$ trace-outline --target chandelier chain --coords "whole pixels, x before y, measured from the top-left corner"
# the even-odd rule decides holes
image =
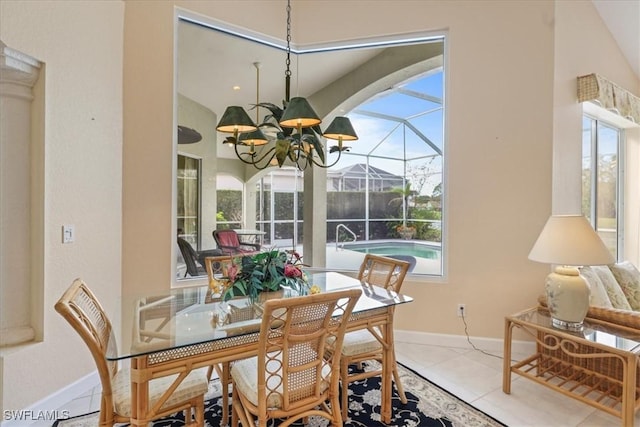
[[[291,31],[291,9],[290,0],[288,0],[287,5],[287,33],[286,37],[287,47],[286,53],[287,51],[286,65],[287,69],[286,70],[285,75],[289,76],[291,75],[290,66],[291,61],[290,60],[290,53]]]
[[[286,60],[285,83],[285,103],[288,103],[290,99],[290,87],[291,73],[290,66],[291,62],[290,58],[291,26],[291,7],[290,0],[288,0],[286,9],[287,13],[287,33],[286,40],[287,44],[286,53]]]
[[[354,140],[358,139],[347,117],[336,117],[327,129],[327,133],[323,135],[319,127],[321,120],[305,98],[301,97],[290,98],[291,62],[291,0],[287,0],[286,16],[286,51],[285,96],[282,109],[271,103],[260,104],[260,62],[253,62],[256,69],[256,122],[259,122],[259,107],[267,108],[272,114],[267,120],[274,120],[278,123],[266,122],[256,126],[241,106],[227,107],[216,128],[220,132],[233,133],[233,137],[226,138],[225,142],[233,145],[236,156],[239,160],[260,170],[273,166],[282,167],[287,159],[301,171],[313,165],[327,169],[337,164],[343,151],[349,148],[342,145],[343,139]],[[325,149],[319,136],[338,140],[338,145],[330,148],[329,153],[337,152],[337,158],[330,165],[325,159]],[[276,126],[279,130],[275,143],[268,146],[269,140],[260,131],[261,126]],[[298,129],[295,135],[290,128]],[[256,145],[262,147],[255,150]],[[245,134],[242,139],[239,134]]]

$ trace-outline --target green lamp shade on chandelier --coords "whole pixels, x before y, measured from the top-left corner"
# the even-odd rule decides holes
[[[220,132],[231,133],[238,134],[236,133],[252,132],[258,129],[257,127],[243,108],[239,106],[228,106],[226,109],[216,128]]]
[[[323,134],[324,137],[329,139],[345,141],[353,141],[359,139],[350,121],[347,117],[339,116],[334,119],[328,127]]]
[[[283,127],[295,128],[299,127],[304,128],[314,126],[320,124],[321,120],[305,98],[301,97],[294,97],[289,102],[285,110],[279,123]]]
[[[266,145],[269,141],[267,138],[259,128],[258,128],[251,132],[246,133],[242,133],[238,138],[239,142],[244,144],[249,145],[253,144],[255,146]]]
[[[261,170],[271,166],[283,167],[287,159],[301,171],[312,165],[324,168],[329,168],[337,164],[343,151],[349,151],[349,147],[343,147],[343,141],[353,141],[359,139],[347,117],[336,117],[323,134],[319,127],[322,120],[304,97],[290,97],[291,72],[290,68],[291,40],[291,0],[287,0],[287,32],[284,111],[272,103],[261,104],[259,100],[260,78],[259,79],[260,62],[253,63],[256,69],[256,122],[262,127],[278,128],[276,140],[273,144],[269,144],[269,140],[250,118],[241,106],[231,106],[227,107],[216,128],[220,132],[233,133],[233,137],[226,138],[224,144],[233,148],[238,159]],[[324,149],[320,136],[337,141],[337,146],[326,147],[327,154],[338,153],[333,163],[325,160]],[[267,108],[272,113],[264,117],[264,122],[260,123],[259,107]],[[295,129],[298,134],[292,134]],[[256,146],[263,146],[256,150]]]

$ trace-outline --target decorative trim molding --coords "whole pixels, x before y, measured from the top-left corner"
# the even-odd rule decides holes
[[[578,102],[585,102],[589,101],[609,111],[614,113],[631,122],[636,126],[640,126],[640,98],[623,88],[601,76],[596,74],[590,74],[577,77],[578,86],[577,90]]]
[[[31,90],[38,78],[42,64],[37,60],[25,54],[10,48],[0,41],[0,83],[3,87],[3,96],[13,96],[32,99]],[[9,82],[13,88],[12,90],[5,87]],[[25,87],[21,91],[19,87]]]
[[[34,151],[36,146],[32,139],[32,102],[34,98],[33,88],[38,80],[42,63],[30,56],[8,47],[0,39],[0,96],[3,110],[0,116],[0,122],[3,129],[0,142],[3,157],[0,161],[0,191],[3,195],[2,208],[3,222],[2,227],[3,239],[0,245],[2,251],[12,252],[15,257],[10,266],[3,262],[0,274],[0,282],[6,283],[0,303],[1,321],[3,328],[0,332],[0,349],[18,344],[32,342],[38,337],[38,320],[43,316],[35,312],[36,292],[32,286],[33,274],[30,269],[33,265],[28,256],[32,251],[34,241],[31,235],[33,194],[34,179]],[[19,245],[15,245],[15,239],[18,235],[22,240]],[[0,378],[2,378],[2,361],[0,356]]]

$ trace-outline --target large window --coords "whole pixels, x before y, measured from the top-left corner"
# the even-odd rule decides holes
[[[359,140],[349,144],[350,150],[344,153],[338,164],[328,171],[327,200],[327,242],[334,243],[337,253],[327,252],[327,266],[336,268],[347,267],[350,251],[367,252],[408,260],[412,263],[411,274],[442,275],[442,213],[444,114],[443,65],[437,62],[432,68],[376,94],[348,114],[358,132]]]
[[[327,211],[326,236],[327,248],[326,267],[347,270],[357,266],[367,252],[403,259],[411,262],[411,274],[442,275],[442,258],[443,118],[443,68],[439,66],[374,96],[348,114],[358,131],[359,140],[349,144],[350,150],[344,152],[338,164],[327,170]],[[293,168],[281,168],[273,170],[259,180],[256,189],[257,226],[266,233],[265,243],[275,246],[300,248],[302,241],[303,173]]]
[[[615,127],[585,114],[583,118],[582,157],[582,212],[589,220],[604,242],[616,259],[621,259],[622,255],[622,206],[622,165],[624,164],[622,156],[622,143],[623,131]]]
[[[360,139],[346,145],[339,162],[327,170],[326,192],[319,189],[316,175],[310,193],[303,193],[301,171],[273,168],[264,176],[239,162],[234,146],[222,143],[224,136],[217,133],[213,139],[206,131],[215,120],[206,117],[210,112],[220,118],[228,105],[255,106],[256,101],[280,104],[284,91],[282,75],[282,56],[277,54],[285,47],[273,39],[259,44],[255,34],[246,37],[219,23],[211,25],[199,17],[183,15],[178,26],[177,70],[179,99],[193,101],[180,103],[178,113],[202,132],[203,140],[194,147],[204,160],[202,181],[203,229],[212,214],[216,215],[215,227],[256,228],[264,233],[264,245],[309,249],[309,236],[303,236],[303,219],[312,223],[307,232],[314,232],[313,245],[320,244],[326,234],[326,267],[352,270],[359,266],[365,251],[413,260],[412,274],[442,275],[443,216],[442,211],[445,101],[444,91],[445,41],[443,34],[407,34],[396,37],[303,46],[292,46],[295,83],[293,88],[296,96],[305,96],[323,119],[323,131],[334,116],[348,115]],[[243,180],[243,196],[240,190],[224,187],[219,173],[231,173]],[[336,142],[326,140],[326,164],[332,164],[337,155]],[[303,218],[304,199],[313,200],[314,209],[322,209],[326,193],[326,212],[307,212],[308,218]],[[210,183],[216,181],[216,210],[209,209]],[[247,57],[260,58],[260,73],[246,61]],[[256,122],[263,122],[267,110],[255,108]],[[317,255],[323,248],[312,247],[312,262],[321,262]],[[391,241],[383,251],[368,244]],[[272,141],[276,136],[273,128],[263,130]],[[272,143],[258,148],[259,153],[272,149]],[[211,166],[206,163],[209,154],[217,158]],[[348,249],[353,239],[362,246]],[[251,89],[260,80],[267,85],[256,85],[256,92]],[[243,87],[242,91],[231,91],[232,87]],[[207,175],[213,170],[218,180]],[[335,259],[343,265],[331,265]]]

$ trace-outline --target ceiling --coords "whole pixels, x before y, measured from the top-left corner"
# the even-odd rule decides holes
[[[226,106],[233,105],[249,106],[255,104],[257,99],[257,74],[253,62],[260,62],[260,82],[259,101],[281,105],[284,98],[284,81],[286,52],[282,48],[281,41],[274,40],[276,47],[207,28],[197,24],[181,21],[178,31],[178,91],[221,116]],[[291,96],[309,96],[380,54],[386,47],[377,46],[368,48],[333,50],[322,52],[292,54],[291,61],[292,80],[291,85]],[[640,79],[640,0],[591,0],[636,74]],[[256,111],[248,111],[251,116],[255,116]]]
[[[636,0],[592,0],[597,10],[605,24],[608,28],[638,78],[640,79],[640,1]]]
[[[281,106],[285,96],[285,84],[286,54],[285,50],[219,31],[186,21],[181,21],[178,28],[178,92],[208,108],[221,117],[227,105],[239,105],[247,108],[257,102],[258,71],[254,64],[259,64],[259,101],[272,103]],[[337,50],[299,54],[291,53],[291,96],[310,96],[339,78],[346,75],[383,51],[383,47]],[[254,116],[256,111],[251,111],[249,115]]]

